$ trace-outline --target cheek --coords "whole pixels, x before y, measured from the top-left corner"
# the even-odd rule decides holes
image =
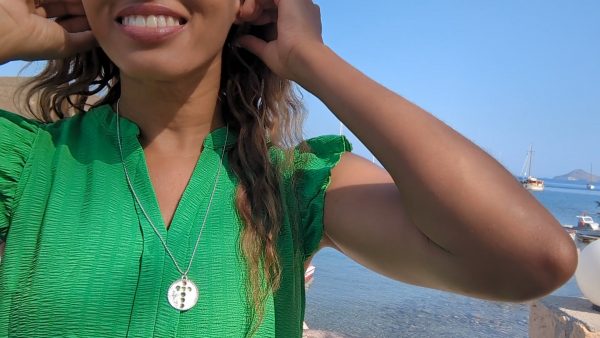
[[[94,34],[97,39],[101,40],[103,36],[107,35],[107,31],[109,26],[112,22],[112,18],[110,15],[109,9],[107,6],[103,5],[103,1],[95,0],[82,0],[87,19]]]
[[[189,8],[191,12],[197,13],[204,17],[206,20],[213,21],[220,21],[221,25],[225,21],[233,24],[235,21],[240,10],[241,4],[244,0],[190,0],[188,8]]]
[[[188,46],[189,50],[203,50],[209,53],[223,47],[228,34],[232,26],[236,21],[239,8],[240,0],[215,0],[203,1],[198,0],[193,1],[197,7],[189,8],[194,14],[193,18],[189,23],[189,37],[191,41]]]

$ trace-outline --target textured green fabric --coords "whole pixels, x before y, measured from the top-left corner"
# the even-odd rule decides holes
[[[180,276],[151,227],[136,204],[126,182],[116,142],[116,115],[108,105],[53,124],[40,124],[0,110],[0,241],[6,241],[6,253],[0,264],[0,337],[241,337],[247,331],[249,314],[245,292],[246,274],[239,247],[240,221],[235,211],[234,196],[236,181],[225,158],[215,197],[189,277],[200,287],[200,299],[196,307],[184,313],[170,308],[166,295],[169,285]],[[282,186],[286,215],[278,243],[283,271],[282,286],[267,302],[265,318],[257,337],[300,337],[304,312],[303,259],[315,251],[321,238],[324,195],[330,180],[330,170],[351,146],[344,137],[324,136],[307,141],[311,149],[308,153],[296,149],[293,168],[284,172]],[[176,211],[170,229],[166,230],[149,176],[142,148],[138,141],[139,129],[132,121],[120,118],[125,162],[142,203],[180,264],[186,266],[194,246],[213,185],[226,132],[225,128],[214,130],[205,138],[205,147]],[[271,148],[272,161],[282,161],[282,149]],[[228,150],[236,141],[236,135],[229,135]]]

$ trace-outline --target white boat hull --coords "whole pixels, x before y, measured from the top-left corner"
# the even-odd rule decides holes
[[[544,184],[534,183],[523,183],[523,185],[527,190],[536,191],[543,191],[544,189]]]

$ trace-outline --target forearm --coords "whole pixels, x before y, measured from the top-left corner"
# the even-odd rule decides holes
[[[499,242],[506,238],[506,243],[525,242],[535,237],[543,240],[544,232],[555,233],[562,230],[550,214],[529,194],[523,190],[510,173],[484,152],[445,124],[415,105],[373,81],[349,65],[327,48],[313,48],[302,58],[304,72],[297,79],[300,84],[321,99],[334,113],[374,154],[393,178],[403,198],[403,202],[415,224],[427,237],[446,250],[458,255],[469,255],[483,247],[503,247]],[[498,254],[509,248],[498,248]],[[515,239],[516,234],[525,237]],[[477,241],[465,245],[468,240]]]
[[[14,9],[15,5],[14,2],[0,1],[0,66],[6,63],[17,59],[17,47],[26,43],[24,41],[20,41],[15,37],[18,36],[19,28],[23,27],[26,23],[15,17],[13,12],[8,8]],[[21,6],[24,4],[17,4]]]
[[[12,42],[11,37],[0,29],[0,66],[11,61],[15,60],[15,49]]]

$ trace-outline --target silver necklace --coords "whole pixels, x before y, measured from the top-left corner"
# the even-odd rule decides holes
[[[144,208],[133,186],[126,166],[122,148],[120,126],[119,100],[116,104],[117,124],[117,141],[120,155],[127,183],[140,209],[151,226],[177,270],[181,274],[181,278],[173,282],[169,288],[167,294],[168,301],[172,307],[180,311],[187,311],[196,305],[199,297],[199,290],[197,286],[193,281],[189,279],[188,275],[195,257],[200,241],[214,197],[216,190],[223,162],[224,155],[227,144],[229,132],[228,126],[218,169],[213,188],[207,208],[193,252],[187,267],[185,270],[181,268],[167,244],[155,225]]]

